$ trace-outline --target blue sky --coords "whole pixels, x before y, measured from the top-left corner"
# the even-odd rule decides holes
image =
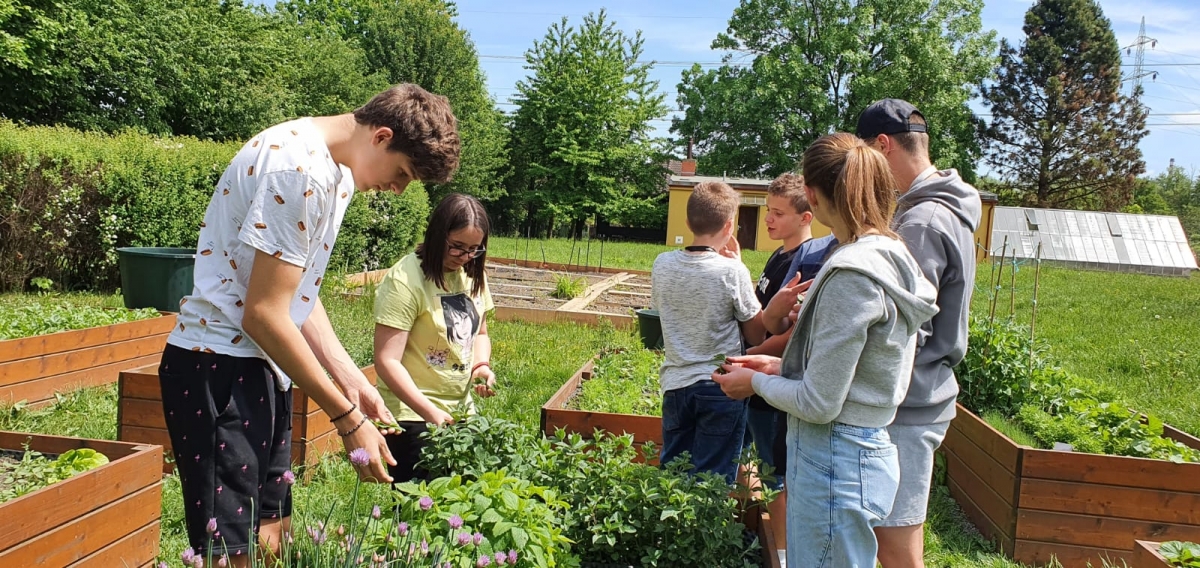
[[[645,40],[644,58],[664,62],[654,68],[652,77],[660,82],[660,90],[668,94],[667,102],[674,110],[676,89],[681,71],[695,62],[716,64],[722,54],[709,49],[712,40],[723,30],[738,0],[710,0],[685,2],[678,0],[618,0],[603,2],[588,0],[517,0],[501,3],[490,0],[458,0],[458,21],[476,43],[491,92],[504,111],[515,109],[506,102],[514,95],[516,82],[525,76],[523,55],[536,39],[542,38],[550,25],[567,16],[577,25],[585,14],[605,8],[619,27],[631,33],[640,29]],[[1106,16],[1110,19],[1121,47],[1136,43],[1142,16],[1146,18],[1147,36],[1157,40],[1157,46],[1145,49],[1145,71],[1158,71],[1157,79],[1144,77],[1145,103],[1150,107],[1149,134],[1141,144],[1149,174],[1165,171],[1171,158],[1183,167],[1200,174],[1200,33],[1200,3],[1193,0],[1099,0]],[[1016,44],[1021,40],[1023,16],[1033,0],[986,0],[982,16],[983,25]],[[1132,74],[1133,55],[1123,56],[1123,72]],[[976,112],[987,112],[980,104],[974,103]],[[656,123],[665,130],[669,122]]]

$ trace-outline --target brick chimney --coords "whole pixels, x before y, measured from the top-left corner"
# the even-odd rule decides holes
[[[692,159],[684,159],[682,161],[680,175],[685,176],[692,176],[696,175],[696,160]]]

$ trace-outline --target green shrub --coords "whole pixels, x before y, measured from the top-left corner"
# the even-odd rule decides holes
[[[330,262],[332,268],[350,273],[390,267],[423,240],[431,211],[426,191],[420,182],[411,182],[403,194],[399,195],[389,192],[360,192],[355,196],[347,210]]]
[[[1039,352],[1033,345],[1027,328],[1006,320],[991,322],[984,317],[972,316],[969,331],[969,347],[965,357],[955,370],[960,389],[958,401],[978,415],[992,410],[1011,417],[1023,405],[1030,390],[1033,372],[1044,365]]]
[[[195,248],[200,222],[218,179],[241,145],[200,141],[185,137],[163,138],[132,132],[109,135],[46,127],[22,127],[0,120],[0,244],[0,291],[25,290],[34,278],[47,278],[68,290],[85,289],[111,290],[119,285],[116,247],[128,246]],[[401,196],[379,193],[356,197],[348,211],[334,260],[356,271],[362,266],[378,267],[399,258],[423,233],[429,210],[424,190],[415,186]]]

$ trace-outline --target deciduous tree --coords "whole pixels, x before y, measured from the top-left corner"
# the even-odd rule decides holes
[[[624,33],[602,12],[585,16],[580,27],[570,26],[566,18],[550,27],[546,35],[525,53],[531,77],[518,83],[512,130],[513,175],[509,186],[528,213],[574,223],[576,232],[581,229],[584,220],[596,214],[618,216],[627,209],[662,200],[666,170],[650,122],[666,115],[664,96],[658,93],[658,83],[647,78],[652,64],[640,60],[644,46],[640,31],[631,36]]]
[[[977,84],[990,75],[994,62],[994,32],[981,32],[982,0],[743,0],[733,13],[727,31],[713,40],[712,49],[731,51],[720,68],[705,70],[698,65],[684,72],[677,101],[685,116],[675,121],[671,129],[683,141],[691,139],[703,156],[698,165],[702,173],[772,177],[795,168],[804,149],[820,136],[838,130],[853,132],[860,111],[880,98],[903,98],[918,106],[930,121],[931,151],[938,165],[957,168],[970,178],[979,154],[978,125],[966,103]]]

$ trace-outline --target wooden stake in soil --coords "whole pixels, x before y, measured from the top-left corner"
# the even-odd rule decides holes
[[[1000,263],[995,286],[991,292],[992,305],[991,305],[989,317],[989,327],[994,323],[995,311],[998,298],[999,288],[999,284],[1002,280],[1002,275],[1004,266],[1004,262],[1007,252],[1007,246],[1008,236],[1005,236],[1003,243],[1002,251],[1000,259]]]
[[[1010,274],[1010,307],[1009,320],[1013,319],[1015,316],[1015,276],[1018,269],[1018,264],[1015,255],[1016,250],[1014,246],[1014,256],[1010,259],[1013,265]]]
[[[1039,243],[1035,259],[1035,276],[1030,331],[1030,352],[1029,357],[1030,371],[1031,373],[1034,364],[1035,346],[1034,347],[1035,337],[1036,318],[1040,277],[1040,272],[1042,248],[1042,243]]]

